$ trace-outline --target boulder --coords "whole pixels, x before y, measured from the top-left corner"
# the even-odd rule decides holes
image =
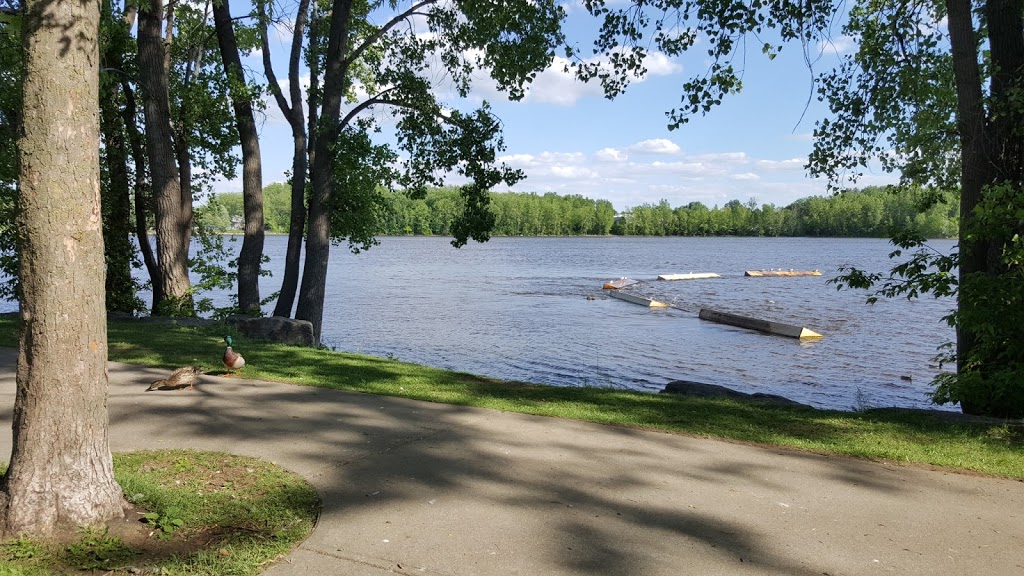
[[[273,316],[269,317],[236,316],[225,319],[227,323],[237,329],[239,333],[249,338],[255,338],[273,341],[291,345],[304,346],[315,346],[316,343],[311,322],[307,321]]]
[[[761,393],[748,394],[722,386],[683,380],[669,382],[661,392],[709,398],[729,398],[744,401],[750,401],[785,406],[812,408],[809,406],[778,395]]]

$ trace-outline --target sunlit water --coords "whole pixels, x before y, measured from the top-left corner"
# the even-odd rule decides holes
[[[864,291],[838,290],[825,282],[847,264],[874,271],[889,270],[891,246],[882,239],[641,238],[501,238],[455,250],[445,238],[389,237],[367,252],[355,256],[340,246],[332,249],[323,331],[323,343],[335,348],[496,377],[564,386],[597,386],[658,392],[670,380],[683,379],[727,386],[741,391],[774,393],[818,407],[846,409],[884,406],[929,407],[929,382],[938,370],[933,359],[937,347],[955,336],[941,319],[953,306],[951,299],[892,300],[866,306]],[[812,343],[701,321],[696,313],[702,307],[805,326],[826,336]],[[651,309],[607,297],[601,283],[623,276],[645,281],[632,291],[678,306],[672,309]],[[279,287],[286,237],[267,237],[266,251],[274,277],[262,280],[261,290],[266,295]],[[822,277],[747,278],[743,270],[766,268],[820,269]],[[720,279],[666,282],[654,280],[660,274],[692,272],[721,273]],[[935,241],[932,246],[948,253],[953,241]],[[218,294],[215,301],[226,304],[227,294]]]

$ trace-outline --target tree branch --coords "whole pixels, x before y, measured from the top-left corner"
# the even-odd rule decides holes
[[[415,4],[401,14],[397,15],[365,40],[349,54],[344,63],[346,68],[353,62],[359,58],[367,49],[378,41],[385,34],[391,29],[411,16],[418,13],[419,9],[429,5],[436,4],[438,0],[424,0]]]

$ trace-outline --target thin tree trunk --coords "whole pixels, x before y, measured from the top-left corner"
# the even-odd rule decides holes
[[[125,97],[125,106],[122,111],[134,166],[134,185],[135,231],[144,263],[151,281],[153,298],[151,311],[155,312],[159,303],[158,297],[163,291],[160,283],[161,279],[158,263],[150,242],[148,233],[147,216],[151,211],[151,191],[148,178],[148,170],[143,143],[143,136],[139,131],[136,123],[137,115],[137,107],[133,89],[128,82],[124,81],[121,86]]]
[[[332,195],[334,163],[330,148],[337,138],[339,130],[339,116],[346,79],[347,67],[344,54],[348,44],[349,26],[352,5],[351,0],[333,0],[330,29],[325,66],[323,100],[320,116],[320,127],[316,136],[311,177],[313,191],[310,203],[304,268],[296,318],[310,321],[313,325],[315,339],[319,343],[322,333],[322,324],[330,244]]]
[[[259,278],[264,244],[264,225],[261,158],[259,138],[253,113],[253,107],[245,86],[241,62],[233,29],[228,1],[214,2],[213,12],[220,51],[225,71],[228,76],[234,113],[241,143],[243,162],[243,205],[245,224],[243,244],[238,259],[238,303],[242,314],[260,314]]]
[[[0,490],[0,529],[6,537],[21,534],[44,536],[72,526],[94,526],[123,515],[124,500],[114,477],[108,438],[106,317],[104,307],[104,268],[99,189],[98,46],[99,1],[29,0],[26,4],[24,27],[25,67],[23,133],[19,143],[21,192],[18,225],[21,261],[21,330],[13,427],[13,448],[9,467]]]
[[[110,75],[122,73],[123,63],[118,42],[109,42],[105,48],[103,62],[105,68],[112,67],[114,71],[106,74],[101,84],[101,125],[107,169],[107,188],[102,195],[104,222],[105,256],[107,266],[106,289],[106,306],[108,311],[134,313],[137,307],[136,284],[131,272],[134,249],[130,241],[131,229],[130,221],[131,195],[128,168],[128,155],[125,139],[125,130],[119,104],[119,82]],[[112,28],[111,33],[120,35],[122,30],[115,28],[119,24],[113,21],[110,0],[102,0],[102,19]]]
[[[128,157],[122,124],[117,105],[116,91],[108,85],[104,92],[101,121],[108,174],[108,186],[102,195],[104,223],[105,253],[107,270],[106,285],[106,306],[109,311],[134,313],[136,308],[135,282],[131,273],[131,266],[134,250],[130,240],[131,231],[130,222],[130,185],[127,168]]]
[[[310,7],[310,0],[300,0],[295,19],[289,63],[289,93],[291,104],[285,99],[276,78],[271,61],[267,27],[267,17],[260,4],[260,30],[264,69],[271,90],[279,107],[291,126],[293,137],[293,152],[291,194],[291,214],[284,272],[280,291],[273,316],[290,317],[298,287],[302,245],[307,213],[305,202],[305,194],[308,166],[308,142],[302,105],[300,66],[305,31]],[[318,74],[315,60],[310,70],[311,84]],[[313,91],[311,86],[311,100]]]
[[[180,182],[170,117],[166,55],[162,34],[164,6],[162,0],[150,0],[145,9],[139,11],[138,54],[146,129],[146,142],[149,161],[156,226],[157,254],[160,282],[154,288],[160,289],[154,313],[191,315],[193,311],[188,272],[188,252],[191,229],[191,215],[183,210],[183,192]]]
[[[179,114],[172,124],[172,141],[177,159],[179,182],[178,208],[180,215],[178,229],[181,237],[179,257],[184,261],[187,270],[193,222],[192,169],[190,148],[193,129],[193,122],[189,114],[189,107],[183,103],[178,109]],[[171,52],[169,48],[173,42],[174,30],[174,3],[170,2],[166,10],[166,20],[164,26],[164,71],[165,77],[169,75],[171,66]],[[187,95],[193,78],[201,67],[204,49],[203,44],[194,46],[185,77],[181,91]],[[189,313],[191,313],[191,296],[189,302]],[[207,0],[207,10],[209,6],[209,0]]]

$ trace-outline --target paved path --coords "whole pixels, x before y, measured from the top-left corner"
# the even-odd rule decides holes
[[[739,574],[832,575],[891,574],[1024,575],[1024,483],[755,447],[725,442],[439,404],[262,382],[204,376],[194,392],[143,392],[148,383],[169,371],[111,363],[111,444],[114,451],[154,448],[212,449],[263,457],[301,474],[317,488],[325,504],[318,526],[301,548],[267,570],[267,575],[378,575],[391,573],[433,575],[728,575]],[[0,417],[9,427],[14,390],[14,351],[0,349]],[[0,457],[9,458],[10,436],[0,437]]]

